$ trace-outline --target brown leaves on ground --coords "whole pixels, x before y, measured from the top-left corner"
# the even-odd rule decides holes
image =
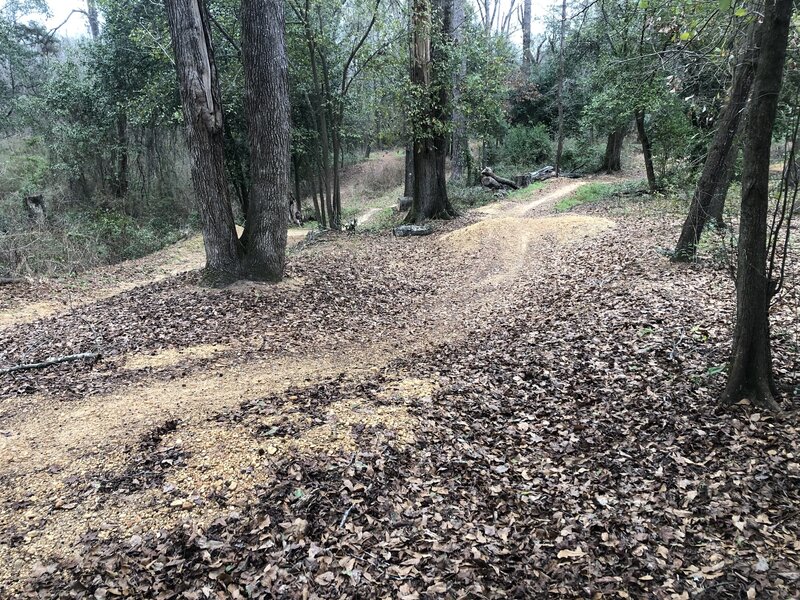
[[[182,523],[130,533],[113,527],[85,530],[73,554],[43,555],[18,594],[28,598],[256,598],[260,597],[523,598],[788,598],[800,595],[800,467],[796,411],[777,418],[742,405],[723,411],[717,403],[729,347],[732,286],[725,273],[710,266],[674,266],[655,250],[674,239],[676,225],[641,208],[620,213],[612,203],[594,210],[616,221],[616,228],[566,244],[531,244],[509,279],[498,279],[477,255],[441,254],[437,240],[403,243],[381,238],[334,244],[325,251],[295,258],[291,272],[303,285],[262,290],[256,298],[236,292],[208,293],[193,289],[185,279],[157,284],[154,289],[77,311],[62,321],[40,321],[37,330],[20,328],[2,340],[15,346],[3,354],[51,352],[68,338],[87,344],[98,335],[117,353],[164,344],[230,343],[261,330],[267,344],[285,344],[288,350],[326,342],[326,333],[360,343],[396,334],[401,341],[448,335],[442,342],[395,356],[376,373],[297,384],[282,394],[243,401],[210,414],[209,427],[228,428],[254,441],[236,445],[254,493],[241,497],[234,481],[187,499],[211,516],[206,520],[184,506],[186,489],[169,489],[170,474],[195,467],[180,421],[129,443],[129,468],[107,475],[108,489],[91,491],[109,498],[149,485],[187,515]],[[788,403],[797,403],[797,304],[790,294],[776,312],[775,358]],[[348,444],[313,453],[290,441],[337,422],[349,431]],[[15,378],[3,388],[15,408],[21,386],[64,394],[66,385],[48,378]],[[22,522],[13,537],[2,534],[0,544],[23,544],[37,524]],[[88,382],[87,366],[54,367]],[[171,289],[166,305],[148,306],[147,299],[163,297]],[[341,354],[341,371],[349,371],[348,354]],[[88,488],[75,484],[75,503]],[[59,520],[55,509],[43,519]]]

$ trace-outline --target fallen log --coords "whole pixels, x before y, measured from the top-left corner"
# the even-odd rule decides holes
[[[482,186],[491,190],[500,190],[505,189],[503,185],[492,177],[486,176],[481,177],[481,184]]]
[[[89,352],[64,356],[51,359],[37,363],[31,363],[18,365],[0,370],[0,375],[26,370],[38,369],[57,364],[85,359],[95,361],[101,357],[100,353],[94,353]]]
[[[25,282],[26,280],[22,278],[4,277],[0,277],[0,285],[8,285],[12,284]]]
[[[550,178],[555,177],[555,168],[552,166],[547,166],[535,171],[530,173],[531,181],[542,181]]]
[[[519,187],[514,181],[500,176],[494,173],[490,167],[486,167],[481,171],[482,179],[489,178],[493,179],[500,184],[509,187],[513,189],[519,189]]]
[[[433,230],[430,226],[410,225],[401,225],[393,229],[393,235],[396,237],[419,236],[431,234]]]

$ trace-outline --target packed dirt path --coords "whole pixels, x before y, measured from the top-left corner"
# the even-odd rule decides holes
[[[534,440],[546,437],[552,415],[524,416],[541,403],[504,409],[505,400],[551,397],[563,404],[565,424],[574,403],[601,388],[609,396],[620,383],[619,365],[603,354],[575,357],[569,340],[587,333],[589,349],[607,345],[609,319],[634,336],[677,301],[690,323],[697,321],[695,301],[674,292],[682,284],[675,269],[651,257],[652,278],[632,258],[627,268],[641,276],[633,283],[620,281],[620,257],[599,255],[596,248],[610,245],[632,255],[615,213],[551,214],[552,205],[592,180],[548,181],[543,188],[475,211],[423,238],[395,239],[389,235],[331,236],[291,252],[286,280],[278,285],[238,284],[222,291],[197,287],[198,256],[175,252],[175,263],[159,256],[159,272],[150,283],[118,281],[120,293],[88,299],[60,313],[0,329],[0,366],[82,351],[101,351],[98,363],[69,363],[44,370],[16,373],[0,380],[0,478],[4,488],[0,517],[0,581],[0,595],[68,597],[69,590],[87,589],[96,596],[156,597],[185,589],[189,598],[205,598],[204,584],[225,597],[265,594],[305,597],[376,594],[391,588],[401,597],[436,596],[459,586],[423,576],[424,584],[406,579],[414,566],[436,554],[406,550],[413,536],[447,522],[466,524],[478,510],[469,477],[463,490],[456,477],[436,474],[453,467],[424,467],[436,455],[467,464],[483,456],[493,476],[506,476],[512,448],[526,446],[513,436],[537,431]],[[509,543],[518,509],[507,516],[475,523],[467,539],[451,525],[455,537],[485,543],[486,536]],[[480,582],[472,592],[491,596],[515,577],[480,569],[488,551],[474,546],[468,572]],[[622,294],[646,299],[655,317],[637,316],[635,302],[621,315],[585,321],[600,294],[610,312]],[[512,469],[535,486],[565,471],[558,463],[535,463],[540,448]],[[391,533],[434,497],[453,499],[452,517],[428,513],[412,532]],[[566,394],[563,390],[594,370],[614,372],[613,383],[599,381]],[[242,561],[240,536],[263,530],[253,542],[262,554]],[[657,383],[631,375],[637,397],[663,392]],[[489,447],[471,437],[468,413],[473,410],[472,426],[493,427]],[[215,572],[194,578],[181,565],[195,557]],[[549,587],[530,565],[521,565],[520,580]],[[497,484],[475,482],[481,502],[500,493]],[[377,522],[388,529],[373,538],[368,551],[344,550],[366,542]],[[642,356],[663,371],[665,358],[654,345]],[[534,349],[550,367],[525,365],[521,359]],[[235,582],[220,577],[229,563],[246,574]],[[241,565],[265,560],[257,578]],[[557,337],[534,343],[545,331],[564,328]],[[587,550],[569,548],[568,560],[585,557]],[[220,530],[235,537],[212,541],[210,532]],[[569,445],[579,444],[575,434],[558,433]],[[433,543],[442,553],[456,541]],[[369,512],[380,505],[388,521]],[[525,506],[543,495],[518,498]],[[213,557],[227,551],[233,563]],[[577,276],[577,265],[588,265],[589,271]],[[665,444],[666,452],[687,452]],[[677,388],[672,378],[663,389]]]

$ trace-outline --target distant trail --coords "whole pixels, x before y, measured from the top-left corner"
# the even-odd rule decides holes
[[[379,207],[373,207],[368,210],[357,218],[357,225],[362,225],[366,224],[378,213],[383,209]]]

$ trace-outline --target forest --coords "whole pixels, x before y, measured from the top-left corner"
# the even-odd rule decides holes
[[[793,0],[195,0],[0,0],[0,599],[483,598],[787,599],[800,597],[800,236],[800,155],[800,2]]]

